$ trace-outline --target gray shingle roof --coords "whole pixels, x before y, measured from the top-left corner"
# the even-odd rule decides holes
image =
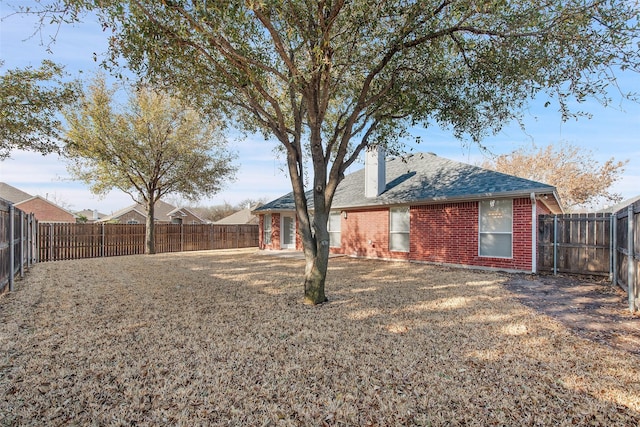
[[[257,224],[258,224],[258,219],[252,212],[261,204],[257,204],[252,207],[246,208],[232,214],[219,220],[214,222],[214,224],[229,225]]]
[[[556,187],[443,158],[430,153],[418,153],[386,160],[386,190],[376,198],[366,198],[364,194],[365,178],[363,169],[347,175],[337,188],[332,205],[332,209],[354,208],[376,206],[431,203],[500,197],[528,196],[532,193],[553,195]],[[293,194],[289,193],[262,206],[255,212],[266,211],[291,210],[295,209]],[[309,190],[306,194],[309,202],[309,209],[313,209],[312,195]]]
[[[5,182],[0,182],[0,197],[12,203],[18,203],[24,201],[33,197],[33,196],[8,184],[4,183]]]

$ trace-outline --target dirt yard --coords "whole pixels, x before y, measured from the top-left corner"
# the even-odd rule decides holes
[[[341,258],[331,259],[327,290],[330,303],[314,307],[301,304],[303,261],[256,254],[254,249],[122,257],[38,264],[17,286],[17,292],[0,298],[0,425],[231,425],[270,426],[370,425],[477,426],[500,425],[575,425],[640,426],[640,356],[581,336],[555,319],[523,303],[502,274],[401,263]]]

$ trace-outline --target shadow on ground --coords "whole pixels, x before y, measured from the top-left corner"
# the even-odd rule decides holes
[[[627,296],[622,289],[598,278],[585,279],[567,275],[540,275],[536,276],[522,275],[514,275],[504,284],[508,289],[514,292],[522,303],[554,318],[582,337],[618,348],[640,356],[640,317],[632,315],[628,309]]]

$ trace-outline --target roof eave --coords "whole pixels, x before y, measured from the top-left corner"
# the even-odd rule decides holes
[[[537,196],[553,194],[555,199],[558,200],[555,191],[552,187],[547,187],[535,189],[502,192],[489,192],[450,197],[444,196],[439,196],[430,198],[405,201],[374,202],[365,204],[347,205],[334,204],[331,208],[338,209],[359,209],[373,207],[412,205],[426,205],[448,203],[457,203],[495,198],[511,198],[524,197],[529,198],[532,192]]]

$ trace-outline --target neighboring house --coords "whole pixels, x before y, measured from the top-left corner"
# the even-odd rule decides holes
[[[27,213],[33,213],[37,221],[41,223],[72,223],[76,222],[76,216],[72,213],[52,202],[40,196],[33,196],[5,183],[0,183],[0,197],[13,203],[15,207]]]
[[[33,213],[37,221],[41,223],[76,223],[76,216],[72,213],[61,207],[39,196],[35,196],[31,198],[17,203],[13,206],[27,213]]]
[[[258,204],[248,207],[232,214],[226,217],[214,222],[214,224],[227,225],[237,225],[254,224],[258,224],[258,217],[252,213],[253,211],[261,206],[259,202]]]
[[[171,204],[161,201],[156,201],[154,213],[156,223],[196,224],[202,224],[206,222],[187,208],[177,208]],[[97,222],[114,222],[126,224],[146,224],[146,209],[143,204],[138,203],[118,211],[108,216],[103,217]]]
[[[97,210],[86,209],[75,213],[79,220],[82,218],[86,218],[86,223],[92,223],[96,222],[102,218],[106,216],[106,215],[97,211]]]
[[[537,215],[562,213],[562,209],[555,188],[552,186],[445,159],[429,153],[421,153],[385,160],[383,155],[374,151],[367,151],[365,168],[345,177],[336,190],[328,223],[330,252],[358,257],[393,259],[514,271],[536,272]],[[302,249],[301,238],[296,234],[297,224],[293,194],[289,193],[253,211],[259,218],[261,250]],[[309,191],[307,197],[311,214],[313,210],[313,200]]]

